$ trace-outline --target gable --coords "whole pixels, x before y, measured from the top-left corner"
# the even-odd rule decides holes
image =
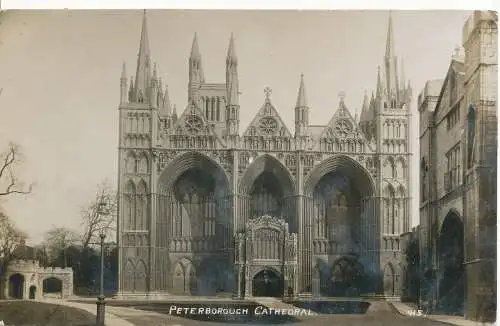
[[[197,104],[194,101],[188,104],[181,116],[178,118],[170,132],[171,135],[201,136],[209,136],[213,137],[217,140],[220,145],[225,146],[225,144],[221,137],[215,132],[215,127],[209,123]]]
[[[267,97],[265,102],[253,119],[243,134],[243,137],[252,137],[256,136],[271,137],[277,136],[284,137],[292,137],[292,135],[280,116],[278,112]]]
[[[319,143],[319,150],[334,151],[341,151],[352,152],[351,147],[355,149],[354,151],[360,151],[373,152],[373,148],[364,135],[359,126],[347,108],[342,100],[340,101],[339,107],[329,122],[320,133],[318,141]],[[366,148],[359,148],[364,145]]]

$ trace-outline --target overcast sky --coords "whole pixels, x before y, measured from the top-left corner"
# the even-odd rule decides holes
[[[126,62],[129,76],[134,73],[140,34],[142,11],[66,11],[11,11],[2,16],[0,28],[0,113],[0,148],[6,148],[9,140],[21,144],[25,158],[18,175],[24,180],[37,182],[34,193],[25,198],[13,197],[0,203],[5,211],[31,236],[32,243],[40,241],[43,233],[55,224],[78,228],[80,207],[92,199],[97,184],[107,178],[116,186],[117,174],[117,156],[119,85],[122,63]],[[171,100],[180,110],[187,104],[188,60],[193,34],[197,32],[207,82],[225,82],[225,59],[230,33],[234,32],[239,63],[241,122],[241,133],[264,101],[264,86],[272,87],[272,100],[285,122],[293,131],[293,112],[301,73],[304,74],[308,101],[311,108],[310,119],[312,124],[324,124],[332,116],[338,105],[338,92],[346,92],[345,102],[353,114],[359,111],[365,91],[371,92],[375,88],[377,68],[383,61],[387,29],[388,11],[185,11],[149,10],[148,15],[149,35],[152,59],[158,63],[160,75],[168,85]],[[418,208],[416,204],[418,185],[418,144],[416,99],[427,79],[444,78],[454,48],[461,43],[462,27],[469,13],[464,11],[393,11],[396,56],[404,59],[406,77],[411,80],[414,95],[413,112],[413,195],[412,223],[418,224]]]

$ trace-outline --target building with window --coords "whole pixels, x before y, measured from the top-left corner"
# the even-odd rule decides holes
[[[411,154],[409,146],[409,125],[412,90],[402,73],[396,57],[392,22],[389,18],[385,53],[376,77],[376,90],[364,97],[360,119],[355,119],[345,104],[342,95],[333,115],[322,125],[310,125],[309,114],[315,109],[307,103],[305,77],[297,78],[298,95],[290,100],[294,109],[281,114],[295,114],[295,127],[293,132],[284,123],[267,87],[260,110],[241,134],[240,119],[238,60],[253,60],[245,56],[237,57],[234,36],[230,38],[226,60],[226,80],[218,83],[208,82],[204,73],[200,42],[195,34],[186,70],[189,75],[186,109],[178,113],[151,60],[146,19],[144,14],[135,78],[129,80],[124,68],[120,83],[121,99],[119,110],[119,207],[118,230],[120,296],[213,295],[222,292],[238,297],[265,296],[354,296],[362,294],[377,294],[397,298],[400,294],[400,235],[410,230],[409,213],[411,181],[408,170]]]
[[[451,60],[449,68],[444,80],[428,81],[418,98],[420,121],[420,213],[421,233],[420,244],[421,286],[420,297],[421,303],[435,311],[446,313],[463,314],[470,319],[492,319],[496,311],[496,170],[497,136],[497,93],[498,89],[497,52],[497,14],[493,12],[481,12],[477,11],[469,18],[463,29],[463,49],[457,49]]]

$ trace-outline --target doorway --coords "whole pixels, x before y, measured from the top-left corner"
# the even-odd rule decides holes
[[[270,269],[266,269],[256,274],[253,280],[253,286],[252,292],[253,296],[260,297],[282,297],[284,293],[282,277],[276,272]]]
[[[29,291],[29,299],[33,300],[36,299],[36,290],[37,290],[36,286],[30,286]]]

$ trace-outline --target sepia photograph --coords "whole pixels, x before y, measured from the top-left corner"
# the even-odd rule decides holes
[[[284,325],[494,325],[497,312],[497,138],[498,56],[497,11],[482,10],[372,10],[46,9],[0,10],[0,325],[105,326]]]

